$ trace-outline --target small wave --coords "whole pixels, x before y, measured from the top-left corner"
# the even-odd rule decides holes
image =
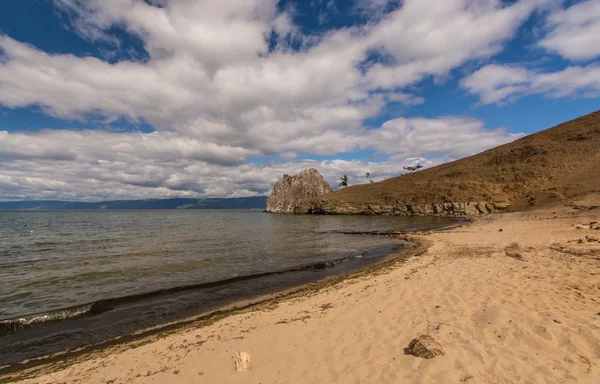
[[[43,247],[47,246],[64,245],[69,243],[70,242],[60,241],[37,241],[30,244],[34,247]]]
[[[356,235],[364,235],[381,236],[402,235],[410,232],[414,230],[389,231],[355,231],[333,230],[328,230],[324,231],[313,231],[313,233],[328,234],[333,234]]]
[[[5,320],[0,320],[0,336],[4,336],[48,323],[62,321],[83,316],[92,316],[115,309],[117,307],[147,299],[182,292],[215,287],[277,275],[281,275],[291,273],[317,271],[332,268],[358,259],[377,259],[403,248],[398,243],[368,250],[361,254],[352,254],[335,259],[322,261],[293,267],[287,269],[248,275],[234,275],[227,279],[197,284],[178,286],[160,290],[137,294],[99,300],[94,302],[75,307]]]
[[[0,320],[0,336],[4,336],[41,324],[65,320],[70,319],[84,315],[90,312],[93,306],[93,302],[92,304],[86,304],[81,306],[64,309],[12,319],[4,320]]]

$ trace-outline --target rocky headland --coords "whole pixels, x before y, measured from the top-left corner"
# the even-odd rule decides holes
[[[309,213],[302,210],[304,206],[313,199],[331,192],[333,192],[333,190],[320,173],[315,168],[311,168],[302,171],[299,175],[290,176],[286,175],[275,184],[271,194],[266,203],[266,212],[275,213]]]
[[[511,205],[504,201],[456,202],[422,203],[412,203],[396,202],[392,204],[385,204],[341,201],[326,198],[334,191],[315,167],[301,171],[297,176],[286,175],[276,183],[267,202],[266,212],[275,213],[316,214],[349,215],[392,215],[401,216],[424,215],[455,216],[473,216],[492,213],[505,210]]]
[[[472,156],[424,170],[403,175],[376,183],[351,186],[333,192],[316,169],[304,171],[298,177],[287,177],[277,183],[267,204],[267,211],[303,214],[406,215],[473,216],[499,212],[519,211],[565,205],[593,208],[599,206],[600,178],[600,110],[593,113]]]

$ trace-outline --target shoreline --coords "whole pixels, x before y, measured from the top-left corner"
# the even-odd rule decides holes
[[[577,212],[563,208],[555,210],[534,211],[481,218],[459,228],[410,235],[416,256],[404,262],[390,260],[343,277],[333,278],[251,304],[216,312],[210,319],[193,319],[170,329],[158,329],[138,342],[121,343],[90,353],[84,352],[60,364],[56,363],[0,377],[0,382],[22,380],[26,383],[77,382],[199,382],[217,383],[230,382],[348,382],[360,378],[367,382],[567,382],[594,383],[594,378],[600,377],[600,317],[598,310],[600,243],[580,243],[578,239],[600,234],[597,230],[586,234],[576,229],[575,224],[599,218],[599,211]],[[417,359],[402,352],[410,340],[423,333],[430,333],[446,348],[446,356],[428,360]],[[250,352],[256,367],[248,373],[234,373],[232,359],[238,349]]]
[[[347,271],[339,271],[334,274],[318,278],[318,280],[301,283],[297,285],[247,299],[237,299],[222,306],[178,319],[135,331],[130,334],[113,338],[73,350],[58,352],[48,355],[27,359],[20,363],[0,365],[0,383],[11,382],[16,379],[35,377],[38,371],[45,371],[48,366],[53,366],[52,370],[67,366],[80,361],[80,357],[87,361],[88,355],[110,353],[113,349],[118,350],[126,345],[143,345],[155,339],[189,328],[204,327],[229,316],[251,310],[256,310],[273,305],[281,301],[304,295],[316,293],[327,287],[334,286],[348,280],[375,273],[379,270],[405,261],[426,251],[425,241],[417,241],[410,235],[422,232],[421,230],[400,232],[368,232],[346,233],[350,235],[362,235],[392,237],[396,241],[403,241],[404,245],[400,250],[391,252],[365,266]],[[465,220],[431,231],[442,231],[461,226],[469,220]],[[188,287],[178,287],[173,290],[183,289]],[[284,272],[273,272],[267,274],[278,274]],[[102,301],[111,301],[116,299],[108,299]],[[94,303],[89,304],[92,308]]]

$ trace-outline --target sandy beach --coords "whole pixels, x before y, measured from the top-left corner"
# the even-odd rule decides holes
[[[230,315],[203,327],[191,326],[132,345],[121,345],[78,357],[66,365],[44,367],[32,376],[4,377],[7,381],[19,379],[24,383],[380,383],[600,383],[600,241],[600,230],[576,227],[600,219],[599,210],[583,212],[562,208],[558,210],[537,211],[490,216],[456,229],[411,236],[430,246],[426,252],[407,261],[312,291],[259,305]],[[428,333],[443,346],[446,355],[427,360],[404,354],[411,339]],[[235,372],[234,359],[237,350],[247,351],[252,359],[252,371]]]

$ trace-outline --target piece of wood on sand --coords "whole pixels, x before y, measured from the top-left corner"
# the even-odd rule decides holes
[[[235,370],[239,372],[246,372],[251,370],[251,360],[250,355],[246,352],[242,351],[238,351],[236,354],[235,365]]]

